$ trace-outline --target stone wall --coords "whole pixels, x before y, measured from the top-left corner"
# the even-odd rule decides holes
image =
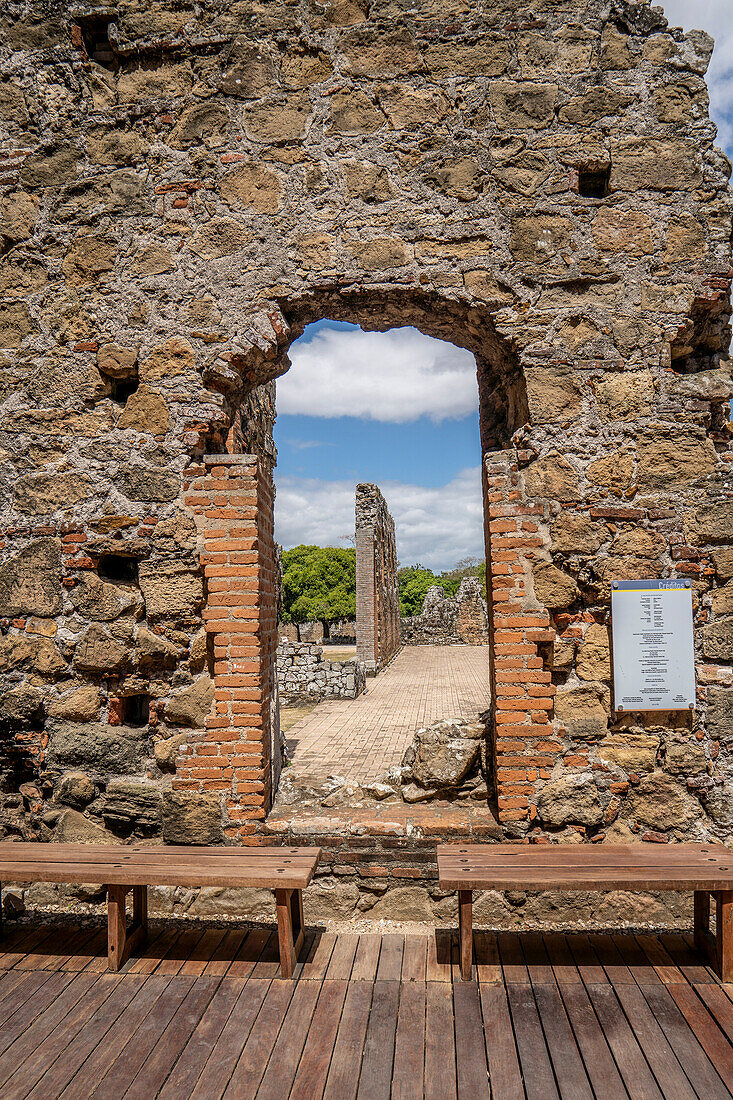
[[[376,485],[361,484],[356,487],[356,640],[358,657],[370,672],[377,671],[390,661],[400,647],[400,627],[396,548],[394,523],[382,494]]]
[[[287,348],[308,323],[327,316],[377,330],[406,324],[469,349],[477,360],[484,477],[496,770],[500,814],[506,836],[731,838],[733,657],[731,434],[728,426],[731,202],[728,163],[715,147],[704,77],[713,44],[705,34],[670,28],[659,8],[626,0],[541,0],[529,17],[520,0],[372,0],[271,0],[268,4],[121,0],[108,21],[94,5],[20,2],[0,14],[0,415],[2,826],[20,835],[67,838],[83,827],[183,839],[258,839],[273,787],[276,622],[270,440],[264,424],[274,380],[288,369]],[[608,595],[611,579],[650,575],[687,576],[694,583],[699,695],[693,717],[611,715],[607,653]],[[212,711],[189,727],[174,718],[178,693],[210,690]],[[221,460],[234,427],[232,449],[255,452],[239,467]],[[188,729],[175,774],[167,745]]]
[[[289,706],[331,698],[357,698],[366,687],[366,674],[363,664],[357,660],[341,661],[323,660],[323,647],[313,644],[281,641],[277,650],[277,672],[280,704]]]
[[[427,644],[448,645],[464,644],[479,645],[488,644],[488,624],[486,602],[482,595],[480,582],[474,577],[464,577],[455,596],[447,596],[441,586],[432,586],[427,590],[420,615],[402,618],[401,627],[402,642],[407,645]]]

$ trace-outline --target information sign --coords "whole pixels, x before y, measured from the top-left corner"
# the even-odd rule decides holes
[[[688,580],[641,580],[612,583],[613,678],[615,711],[687,710],[694,708],[696,696],[691,584]]]

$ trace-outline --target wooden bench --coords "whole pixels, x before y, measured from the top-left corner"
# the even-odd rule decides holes
[[[571,846],[559,845],[488,844],[438,845],[439,884],[442,889],[458,891],[461,977],[470,981],[472,962],[472,903],[474,890],[569,891],[694,891],[694,932],[696,945],[714,962],[723,981],[733,981],[733,854],[722,845],[685,843],[662,845],[642,843],[622,846],[596,845]],[[714,936],[709,932],[710,895],[714,895],[716,907],[716,927]]]
[[[259,887],[273,890],[276,903],[281,973],[284,978],[291,977],[304,938],[302,892],[311,881],[320,857],[320,848],[243,847],[113,846],[17,842],[2,842],[0,846],[0,884],[11,882],[44,882],[100,884],[107,887],[108,923],[108,966],[117,972],[130,953],[145,941],[147,934],[147,886],[222,887]],[[132,892],[132,924],[127,923],[126,898]]]

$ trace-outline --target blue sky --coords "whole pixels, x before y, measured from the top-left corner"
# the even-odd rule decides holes
[[[400,562],[421,562],[437,569],[450,568],[459,559],[482,554],[482,522],[480,498],[480,450],[478,428],[478,394],[473,356],[464,350],[430,338],[409,327],[383,333],[367,333],[353,325],[323,320],[309,326],[290,350],[291,370],[278,382],[276,440],[278,450],[276,523],[278,540],[286,547],[302,542],[345,545],[353,534],[354,486],[362,480],[378,483],[395,518]]]
[[[395,518],[400,560],[404,565],[419,561],[439,571],[466,557],[481,557],[483,550],[476,379],[474,358],[466,351],[433,340],[409,328],[366,334],[355,326],[323,320],[310,326],[290,350],[291,370],[278,381],[276,440],[278,450],[276,523],[278,539],[286,548],[301,542],[346,546],[353,533],[354,486],[359,480],[379,483]],[[733,154],[733,0],[667,0],[663,6],[671,26],[705,30],[716,39],[716,49],[707,76],[711,100],[711,116],[719,128],[718,145]]]

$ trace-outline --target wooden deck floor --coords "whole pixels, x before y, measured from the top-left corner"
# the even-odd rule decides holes
[[[475,981],[459,981],[454,939],[448,931],[429,936],[310,934],[295,980],[278,979],[274,935],[266,928],[248,931],[162,925],[143,956],[130,961],[119,975],[107,974],[103,932],[66,926],[18,927],[0,945],[0,1097],[10,1098],[185,1098],[367,1098],[556,1098],[724,1098],[733,1087],[733,986],[722,986],[680,935],[477,935]]]

